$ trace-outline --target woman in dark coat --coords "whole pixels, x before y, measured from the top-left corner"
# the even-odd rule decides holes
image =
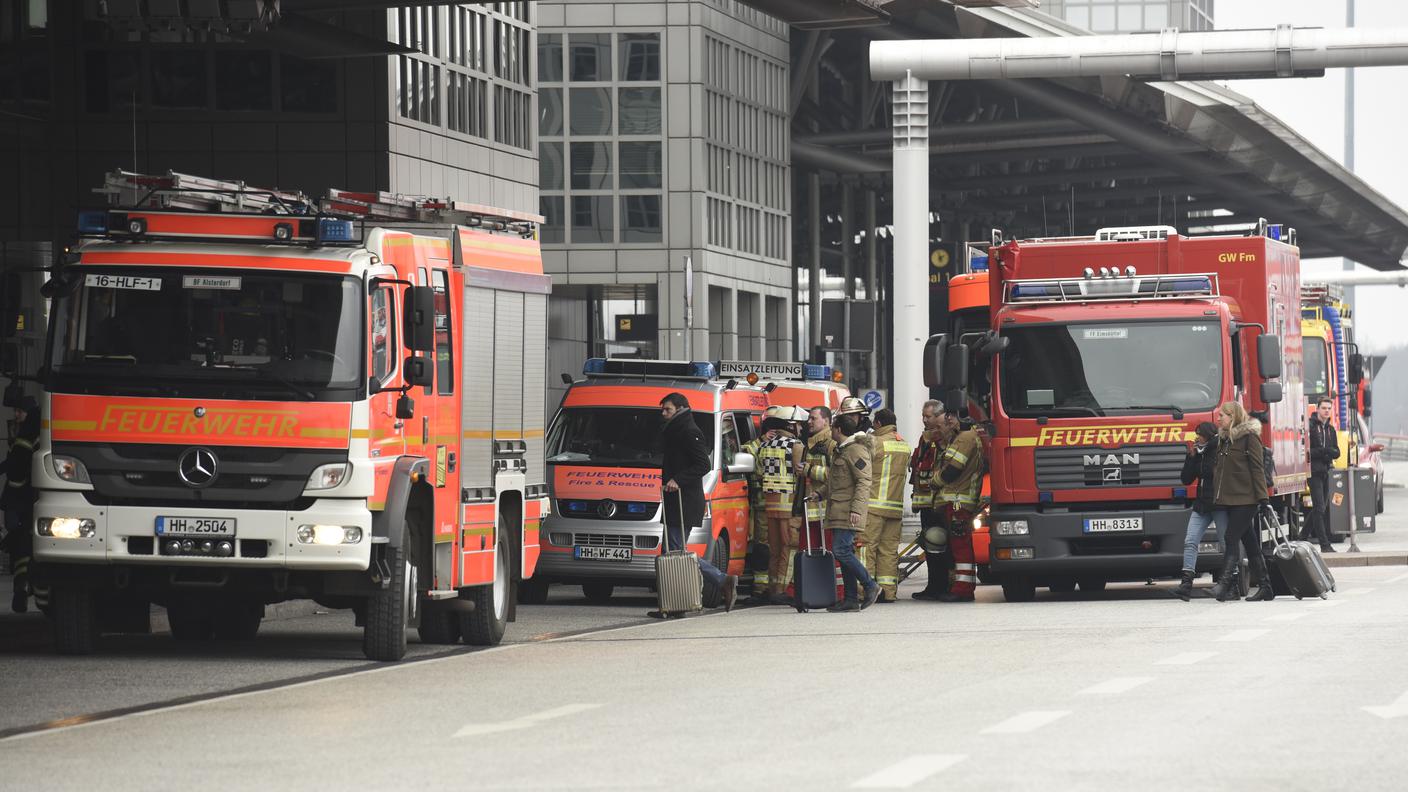
[[[1218,442],[1218,427],[1211,422],[1203,422],[1196,428],[1197,439],[1185,459],[1180,478],[1184,485],[1197,485],[1197,496],[1192,502],[1185,539],[1181,582],[1173,594],[1186,602],[1190,599],[1196,572],[1198,549],[1208,527],[1215,525],[1219,540],[1225,535],[1228,522],[1227,511],[1214,505],[1214,473]]]
[[[1260,440],[1261,422],[1250,417],[1239,402],[1229,401],[1218,409],[1219,441],[1214,476],[1214,504],[1228,511],[1228,525],[1225,538],[1226,551],[1218,583],[1213,589],[1214,596],[1221,602],[1237,596],[1236,576],[1240,565],[1240,551],[1245,547],[1252,570],[1256,574],[1258,589],[1246,600],[1253,601],[1274,599],[1274,592],[1261,550],[1260,532],[1257,527],[1256,518],[1259,508],[1269,503],[1262,444]]]
[[[703,479],[712,469],[708,444],[693,418],[687,399],[680,393],[669,393],[660,403],[664,425],[662,429],[662,498],[668,551],[684,549],[691,528],[702,526],[705,509]],[[737,576],[726,575],[704,559],[699,560],[700,571],[707,580],[722,590],[725,609],[731,610],[736,594]]]

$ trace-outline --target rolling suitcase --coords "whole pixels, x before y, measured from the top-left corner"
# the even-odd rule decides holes
[[[1263,509],[1259,517],[1269,529],[1273,538],[1273,549],[1267,560],[1273,579],[1273,586],[1278,589],[1284,586],[1285,591],[1299,599],[1306,597],[1328,598],[1328,593],[1335,590],[1337,584],[1315,546],[1308,542],[1288,540],[1277,516],[1269,509]]]
[[[817,523],[818,533],[822,534],[822,546],[817,548],[812,538],[812,525],[806,525],[801,532],[804,536],[805,548],[797,551],[794,558],[794,606],[799,613],[815,608],[827,608],[837,603],[837,589],[835,581],[835,562],[833,554],[825,548],[824,529]]]
[[[655,560],[656,584],[658,599],[658,609],[664,617],[679,617],[702,610],[702,580],[698,558],[683,541],[680,551],[668,551],[668,526],[662,523],[662,538],[661,551]],[[688,528],[684,523],[682,497],[675,497],[679,510],[682,539],[687,540]]]

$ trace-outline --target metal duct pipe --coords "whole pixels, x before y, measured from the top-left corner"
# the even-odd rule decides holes
[[[1281,25],[1273,29],[1193,32],[1168,29],[1158,33],[1067,37],[881,41],[872,42],[870,52],[871,80],[896,81],[906,77],[934,80],[1102,77],[1121,76],[1161,81],[1318,76],[1327,68],[1408,65],[1408,29],[1335,29],[1303,28]]]
[[[1395,285],[1401,287],[1408,286],[1408,269],[1396,271],[1372,272],[1361,272],[1339,271],[1316,274],[1302,273],[1301,278],[1302,284],[1333,284],[1359,286],[1372,285]]]
[[[975,138],[1012,137],[1084,132],[1085,128],[1078,124],[1065,119],[1038,119],[1013,121],[991,121],[953,124],[942,127],[931,127],[929,140],[934,141]],[[810,144],[822,146],[841,146],[891,143],[891,132],[887,129],[868,130],[808,135],[793,138],[794,143]]]
[[[861,155],[793,141],[790,146],[794,161],[806,163],[821,169],[841,173],[881,173],[890,171],[890,163]]]

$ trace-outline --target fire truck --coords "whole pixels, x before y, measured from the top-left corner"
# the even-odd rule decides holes
[[[1212,420],[1220,403],[1235,399],[1263,419],[1262,442],[1273,451],[1277,476],[1271,490],[1282,509],[1296,509],[1308,475],[1301,359],[1299,257],[1294,231],[1262,222],[1253,235],[1186,238],[1170,227],[1109,228],[1088,237],[1004,241],[997,232],[988,247],[990,323],[983,333],[937,334],[926,344],[925,380],[955,403],[979,402],[989,421],[991,568],[1008,601],[1031,601],[1038,588],[1100,590],[1108,582],[1178,575],[1192,489],[1178,480],[1183,460],[1198,423]],[[1200,545],[1198,569],[1216,569],[1222,547],[1211,530]]]
[[[154,176],[115,171],[101,190],[110,206],[80,215],[81,240],[71,261],[55,272],[43,291],[52,301],[40,447],[35,457],[35,584],[50,589],[48,612],[60,653],[92,653],[100,631],[148,630],[152,602],[164,606],[176,640],[252,639],[268,604],[303,598],[355,612],[368,658],[393,661],[404,656],[410,627],[427,643],[497,644],[514,615],[514,587],[531,576],[537,563],[539,526],[548,509],[543,456],[547,294],[536,234],[539,217],[471,204],[334,190],[318,204],[303,196],[173,173]]]

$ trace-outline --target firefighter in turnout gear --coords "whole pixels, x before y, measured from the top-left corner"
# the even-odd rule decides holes
[[[755,457],[754,472],[746,475],[749,503],[750,527],[747,559],[747,569],[752,575],[752,595],[749,601],[755,604],[759,599],[766,599],[769,586],[769,565],[768,528],[765,511],[765,500],[763,491],[759,456],[762,443],[768,438],[764,435],[755,438],[742,445],[740,451]]]
[[[40,418],[37,402],[31,397],[23,397],[15,410],[15,423],[8,455],[2,466],[7,478],[4,491],[0,498],[0,509],[4,510],[6,534],[4,542],[11,559],[11,565],[14,576],[11,608],[16,614],[28,611],[29,585],[29,569],[33,548],[33,531],[34,491],[30,480],[32,459],[39,438]]]
[[[941,483],[935,479],[940,466],[939,457],[949,441],[949,430],[942,403],[936,400],[928,400],[922,406],[922,424],[924,428],[917,446],[912,454],[909,467],[912,490],[911,509],[920,516],[921,536],[928,528],[944,523],[940,511],[935,508],[935,491]],[[948,569],[952,559],[950,553],[938,551],[931,547],[926,547],[925,559],[927,575],[926,588],[913,594],[914,599],[935,599],[949,591]]]
[[[787,579],[787,567],[792,551],[797,544],[800,521],[794,514],[794,501],[798,496],[798,475],[804,466],[805,447],[797,435],[796,409],[788,406],[768,407],[762,426],[766,437],[759,449],[757,469],[761,480],[768,531],[769,562],[768,577],[768,601],[773,604],[791,604],[784,592]]]
[[[863,610],[878,600],[882,589],[867,571],[864,564],[854,553],[855,536],[866,524],[870,498],[873,466],[870,436],[865,433],[868,410],[860,399],[848,396],[840,404],[833,423],[840,441],[835,444],[827,474],[825,505],[826,509],[825,528],[832,532],[834,556],[842,571],[845,597],[827,610],[833,612]]]
[[[955,566],[954,581],[948,593],[938,596],[938,600],[946,602],[973,602],[977,576],[972,539],[973,520],[979,509],[983,477],[985,469],[981,439],[975,429],[970,425],[960,430],[940,455],[940,463],[936,478],[939,486],[935,494],[936,505],[941,511],[949,532],[948,544]],[[955,423],[957,417],[950,412],[945,419]]]
[[[897,596],[898,578],[898,549],[900,541],[905,479],[912,449],[897,435],[895,414],[890,410],[882,409],[875,413],[874,430],[871,436],[872,455],[871,494],[863,541],[866,548],[865,563],[867,570],[882,588],[881,602],[894,602]]]

